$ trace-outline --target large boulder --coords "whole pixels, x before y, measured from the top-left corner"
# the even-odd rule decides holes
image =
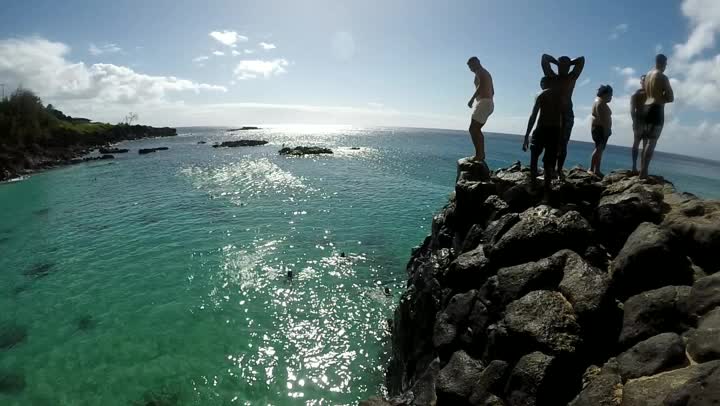
[[[715,274],[699,279],[693,284],[688,301],[688,306],[693,314],[700,316],[720,305],[720,273],[715,273]]]
[[[622,399],[622,382],[619,375],[610,373],[601,373],[591,378],[587,384],[568,406],[619,406]]]
[[[699,378],[706,377],[710,373],[718,368],[720,361],[715,361],[708,363],[691,365],[685,368],[674,370],[649,377],[644,377],[630,380],[623,386],[623,398],[621,406],[655,406],[668,405],[666,399],[672,399],[688,382],[692,382]],[[702,405],[708,405],[712,403],[706,403]]]
[[[720,359],[720,305],[712,311],[708,313],[700,319],[697,329],[689,335],[687,350],[691,357],[698,362],[704,362],[712,360]]]
[[[621,298],[625,298],[637,293],[656,288],[669,285],[691,285],[693,281],[693,271],[685,255],[674,242],[671,232],[667,229],[651,223],[641,223],[629,237],[612,264],[611,270],[613,291]]]
[[[693,326],[693,321],[687,310],[687,302],[691,288],[687,286],[667,286],[662,288],[642,293],[629,298],[624,304],[623,325],[619,340],[620,344],[626,348],[646,339],[665,332],[682,333]]]
[[[458,291],[463,291],[474,288],[480,287],[488,277],[492,276],[492,269],[490,266],[490,262],[484,253],[484,247],[481,245],[475,249],[462,254],[457,257],[444,272],[441,279],[446,286]]]
[[[460,179],[455,186],[455,196],[457,208],[456,214],[457,216],[455,227],[457,231],[464,235],[472,224],[479,224],[482,220],[482,214],[478,209],[486,200],[490,196],[498,193],[496,184],[491,181],[469,181]]]
[[[580,329],[571,305],[560,293],[549,291],[533,291],[508,305],[502,323],[507,335],[504,345],[516,352],[518,348],[534,350],[536,349],[552,355],[567,354],[574,354],[581,343]]]
[[[447,365],[441,369],[438,377],[437,384],[438,402],[442,404],[466,404],[471,394],[476,383],[481,377],[484,367],[481,361],[473,359],[465,352],[461,350],[454,353],[451,357]]]
[[[572,305],[575,312],[581,320],[596,315],[601,311],[603,306],[608,302],[608,292],[610,284],[610,278],[607,272],[596,268],[587,263],[584,259],[574,252],[569,250],[564,250],[554,255],[553,258],[563,259],[562,278],[559,285],[559,290],[563,295]]]
[[[463,158],[457,161],[457,173],[456,182],[460,180],[471,181],[490,181],[491,177],[491,172],[485,161],[476,161],[469,157],[467,158]]]
[[[664,399],[664,405],[671,406],[707,406],[720,404],[720,365],[716,364],[703,369],[703,371],[688,381],[673,393]]]
[[[491,222],[510,212],[510,206],[502,199],[496,195],[490,195],[479,208],[480,214],[480,223],[484,228]]]
[[[615,360],[617,373],[622,377],[623,381],[640,377],[653,375],[668,370],[686,366],[688,361],[685,355],[685,348],[683,340],[680,336],[674,333],[663,333],[640,342],[628,350],[617,356]]]
[[[482,242],[490,246],[494,246],[507,231],[511,229],[514,225],[520,221],[520,216],[516,213],[508,213],[493,221],[487,226],[482,235]]]
[[[538,352],[534,352],[521,357],[511,372],[505,390],[507,402],[509,406],[528,406],[551,405],[548,401],[557,395],[550,390],[552,386],[550,383],[553,379],[553,367],[554,357]]]
[[[495,396],[494,394],[503,394],[506,377],[510,369],[507,362],[500,360],[492,360],[482,372],[474,386],[472,393],[469,399],[471,405],[483,405]]]
[[[528,293],[535,290],[555,290],[562,279],[562,259],[556,256],[552,256],[541,260],[499,269],[496,275],[497,284],[493,292],[492,301],[500,306],[504,306],[513,301],[518,299]]]
[[[464,326],[475,302],[476,291],[472,290],[466,293],[453,295],[445,309],[437,315],[433,331],[433,344],[437,349],[449,345],[455,340],[459,327]]]
[[[546,206],[538,206],[522,213],[520,221],[512,226],[495,244],[486,246],[485,254],[497,265],[512,265],[531,261],[551,255],[560,250],[565,248],[583,252],[590,243],[593,232],[592,227],[579,213],[572,211],[562,215]]]
[[[640,223],[647,222],[658,223],[662,220],[663,194],[638,178],[625,178],[613,184],[608,184],[604,182],[606,187],[595,211],[595,225],[607,247],[613,252],[617,252],[623,245],[626,239]]]
[[[692,258],[694,263],[702,267],[709,273],[720,271],[720,259],[717,258],[720,251],[720,201],[708,201],[699,199],[693,196],[674,195],[669,199],[671,203],[671,211],[665,215],[663,224],[673,230],[679,237],[684,249]]]

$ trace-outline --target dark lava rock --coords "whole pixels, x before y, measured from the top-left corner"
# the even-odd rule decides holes
[[[568,212],[561,216],[555,211],[546,206],[540,206],[528,210],[522,213],[520,221],[514,225],[494,244],[486,245],[485,253],[496,265],[511,265],[522,263],[549,256],[562,249],[571,249],[577,252],[583,252],[589,245],[593,231],[589,223],[578,212]]]
[[[334,152],[328,148],[314,147],[310,147],[300,146],[293,148],[282,148],[279,152],[280,155],[286,155],[297,156],[310,155],[327,154],[331,154]]]
[[[461,404],[467,402],[467,398],[472,394],[473,389],[480,378],[484,368],[483,363],[472,358],[461,350],[454,353],[445,367],[441,369],[438,377],[437,384],[438,402],[441,404]]]
[[[492,222],[486,227],[481,240],[487,245],[493,245],[511,228],[520,221],[520,216],[516,213],[508,213],[499,218],[499,219]]]
[[[457,171],[456,182],[460,180],[473,181],[489,181],[491,177],[491,172],[487,165],[484,161],[475,161],[468,158],[463,158],[457,161]]]
[[[507,402],[511,406],[530,406],[551,405],[546,401],[556,394],[548,393],[547,388],[551,373],[551,368],[554,358],[540,352],[534,352],[521,357],[511,372],[505,389]]]
[[[458,327],[464,323],[473,309],[476,295],[476,291],[472,290],[466,293],[457,294],[452,297],[444,310],[438,313],[433,331],[433,345],[438,348],[446,346],[452,343],[457,335]]]
[[[460,253],[464,253],[473,250],[481,244],[483,240],[484,227],[478,224],[474,224],[469,230],[464,238]]]
[[[510,370],[508,362],[500,360],[492,360],[479,376],[477,381],[474,386],[469,400],[471,405],[485,405],[493,403],[486,403],[493,398],[495,393],[503,393],[507,375]]]
[[[48,275],[56,270],[55,265],[51,263],[40,263],[34,265],[27,269],[23,273],[24,275],[31,278],[38,279],[44,277]]]
[[[0,324],[0,350],[8,350],[25,341],[27,337],[27,328],[12,322],[4,322]]]
[[[581,342],[580,329],[571,305],[560,293],[548,291],[533,291],[508,305],[503,320],[503,325],[507,329],[508,341],[505,345],[512,346],[516,352],[517,348],[538,349],[553,355],[574,353]]]
[[[568,250],[564,250],[554,255],[554,257],[564,258],[563,275],[559,285],[559,290],[572,305],[575,312],[581,320],[599,313],[601,309],[608,301],[608,292],[610,284],[610,278],[607,272],[601,270],[593,267],[577,254]]]
[[[665,398],[663,405],[672,406],[703,406],[720,405],[720,365],[715,364],[703,369],[703,371],[696,376],[690,379],[678,389]]]
[[[628,238],[625,244],[613,262],[611,269],[613,291],[622,299],[644,291],[668,285],[691,285],[693,281],[693,271],[685,255],[674,242],[670,231],[666,229],[651,223],[642,223],[637,228]]]
[[[111,148],[106,148],[103,147],[99,148],[99,153],[102,154],[114,154],[125,153],[129,152],[129,149]]]
[[[510,211],[510,206],[506,202],[496,195],[491,195],[483,202],[479,209],[480,213],[480,223],[484,228],[491,222],[502,217]]]
[[[170,148],[166,147],[156,147],[152,148],[148,148],[140,149],[138,150],[138,154],[147,154],[152,153],[158,151],[164,150],[168,150]]]
[[[220,144],[214,144],[213,146],[214,148],[223,147],[240,147],[255,146],[259,146],[264,145],[268,143],[268,141],[260,140],[237,140],[233,141],[225,141]]]
[[[483,214],[478,208],[491,196],[497,194],[497,185],[490,181],[471,181],[460,179],[455,186],[455,197],[457,217],[455,227],[457,231],[464,235],[472,224],[481,224]]]
[[[620,376],[616,374],[606,373],[602,373],[592,378],[590,381],[568,406],[619,406],[622,399],[622,382]]]
[[[685,355],[685,348],[683,340],[680,336],[674,333],[662,333],[639,343],[616,357],[617,371],[624,381],[631,379],[652,375],[672,369],[683,367],[688,365],[688,361]]]
[[[359,402],[358,406],[394,406],[394,404],[387,401],[381,398],[377,397],[371,397],[371,398]]]
[[[445,285],[455,290],[463,291],[475,288],[479,288],[491,274],[490,262],[485,256],[483,250],[483,246],[480,246],[475,249],[462,254],[456,258],[442,276],[442,280]]]
[[[720,305],[720,272],[700,279],[693,284],[688,301],[688,305],[692,314],[700,316]]]
[[[712,360],[720,359],[720,306],[708,313],[700,319],[697,329],[690,334],[688,342],[687,350],[694,360],[698,362],[704,362]]]
[[[720,271],[720,261],[717,256],[720,251],[720,201],[705,201],[692,196],[684,196],[682,200],[674,203],[671,211],[665,215],[663,224],[671,229],[678,237],[679,241],[692,259],[694,263],[705,269],[710,273]]]
[[[678,396],[678,392],[684,389],[690,389],[683,387],[689,382],[692,386],[699,379],[706,377],[715,372],[720,365],[720,361],[714,361],[702,364],[697,364],[648,377],[641,378],[628,381],[623,388],[622,406],[638,406],[667,405],[671,404],[676,405],[689,405],[689,403],[678,403],[675,397]],[[694,406],[707,405],[712,405],[712,403],[695,403]],[[674,401],[672,403],[666,401],[666,399]]]
[[[669,332],[682,333],[693,325],[692,319],[687,310],[687,302],[691,288],[687,286],[667,286],[662,288],[642,293],[629,298],[624,304],[623,324],[619,342],[625,349],[641,341],[662,333]]]
[[[0,393],[8,395],[16,395],[22,392],[26,388],[26,383],[24,375],[14,372],[4,370],[0,370]]]
[[[206,141],[198,141],[197,144],[199,145],[206,144]]]
[[[539,290],[555,290],[562,279],[562,271],[563,261],[559,258],[554,256],[535,262],[531,262],[514,266],[502,268],[497,271],[497,286],[494,292],[493,301],[499,305],[504,306],[532,291]]]

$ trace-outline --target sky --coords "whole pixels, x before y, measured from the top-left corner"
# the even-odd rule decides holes
[[[652,68],[657,51],[669,55],[669,71],[677,101],[668,107],[665,130],[658,145],[659,150],[713,158],[720,156],[720,55],[716,41],[720,28],[720,0],[611,0],[600,2],[573,0],[464,0],[442,1],[412,0],[333,0],[181,1],[177,0],[55,1],[28,0],[3,4],[0,16],[0,80],[7,92],[20,85],[34,90],[45,101],[71,115],[118,123],[129,112],[136,112],[144,124],[175,126],[218,126],[307,124],[467,129],[472,111],[465,105],[474,91],[472,75],[465,63],[474,54],[494,77],[496,109],[484,128],[490,132],[523,134],[541,78],[540,58],[543,53],[586,57],[586,66],[574,94],[576,124],[572,135],[575,140],[590,141],[590,108],[600,84],[611,84],[615,90],[611,144],[631,145],[629,97],[638,86],[638,77]]]

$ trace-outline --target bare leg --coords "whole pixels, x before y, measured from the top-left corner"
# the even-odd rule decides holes
[[[605,147],[606,146],[600,146],[596,148],[597,150],[596,165],[595,172],[601,176],[603,176],[601,171],[601,167],[603,155]]]
[[[592,173],[596,173],[597,169],[597,163],[599,154],[598,147],[596,146],[591,156],[591,159],[589,172]]]
[[[657,142],[657,138],[648,140],[647,144],[643,150],[643,156],[642,165],[640,173],[640,178],[647,178],[649,173],[649,167],[651,159],[652,159]]]
[[[558,175],[561,179],[564,178],[563,168],[567,155],[567,148],[568,144],[563,138],[560,143],[558,150],[557,163],[557,171]]]
[[[482,132],[483,122],[482,124],[472,119],[469,131],[475,147],[475,153],[474,160],[479,161],[485,161],[484,139],[484,135]]]
[[[637,161],[639,153],[639,146],[641,139],[640,135],[641,135],[639,130],[634,130],[634,139],[632,149],[632,173],[634,174],[638,174],[637,165]]]
[[[531,158],[530,162],[531,176],[532,180],[535,181],[537,177],[538,173],[538,163],[539,157],[542,152],[542,149],[538,148],[532,148],[530,149],[531,153]]]

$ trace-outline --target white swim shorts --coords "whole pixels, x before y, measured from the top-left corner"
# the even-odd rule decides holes
[[[492,99],[479,99],[475,104],[474,109],[472,115],[472,119],[481,124],[485,124],[489,116],[493,113],[494,109],[494,103]]]

